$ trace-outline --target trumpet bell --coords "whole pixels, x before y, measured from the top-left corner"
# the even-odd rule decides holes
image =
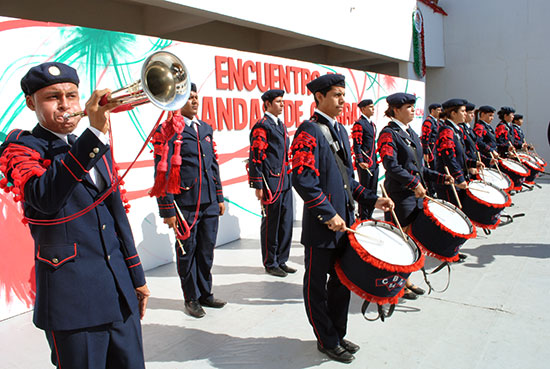
[[[142,90],[150,102],[161,109],[171,111],[177,110],[184,106],[189,97],[190,93],[191,84],[188,71],[186,67],[178,57],[171,53],[166,51],[158,51],[149,56],[145,61],[142,68],[141,79]]]

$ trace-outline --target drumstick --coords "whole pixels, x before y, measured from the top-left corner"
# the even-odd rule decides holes
[[[348,232],[350,232],[367,239],[371,241],[376,243],[380,243],[380,240],[376,239],[365,234],[359,232],[353,229],[347,227],[344,229]]]
[[[504,178],[504,176],[501,171],[498,164],[498,159],[495,158],[493,152],[491,151],[490,153],[492,158],[495,159],[495,165],[498,171],[502,178]]]
[[[399,229],[404,240],[407,242],[407,239],[404,233],[399,221],[393,208],[391,208],[391,213]],[[384,197],[389,198],[385,189],[383,185],[381,183],[380,185],[381,189],[384,196]]]
[[[182,253],[182,255],[185,255],[186,253],[181,242],[178,237],[177,225],[177,221],[176,223],[176,227],[174,229],[176,240],[180,249]],[[185,219],[181,213],[175,201],[174,202],[174,208],[175,208],[177,213],[180,218],[181,219]]]
[[[451,184],[453,192],[457,201],[458,206],[461,210],[462,206],[460,200],[458,196],[458,194],[454,185],[452,184]],[[450,173],[450,172],[447,166],[445,166],[445,170],[447,174],[447,175],[451,176]]]
[[[484,176],[483,171],[480,171],[480,176],[484,184],[486,184],[486,182]],[[481,163],[481,159],[479,151],[477,153],[478,159]]]
[[[454,210],[450,205],[445,202],[438,199],[433,198],[427,195],[426,194],[426,198],[437,203],[442,205],[454,211]]]

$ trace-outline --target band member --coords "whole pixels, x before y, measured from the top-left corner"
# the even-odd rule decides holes
[[[343,126],[335,120],[340,115],[344,107],[345,83],[343,74],[331,74],[321,76],[307,84],[308,90],[313,94],[317,107],[312,117],[299,126],[291,147],[292,157],[293,186],[304,201],[301,242],[305,247],[304,299],[306,312],[317,340],[317,348],[334,360],[348,363],[354,360],[353,353],[359,350],[359,346],[345,339],[350,292],[339,280],[335,271],[334,264],[339,253],[346,247],[351,247],[345,231],[354,221],[354,199],[369,207],[374,207],[387,211],[394,205],[388,198],[377,198],[376,194],[360,185],[353,177],[353,168],[348,136]],[[327,284],[327,273],[330,277]]]
[[[99,106],[100,99],[110,91],[106,90],[94,91],[86,104],[90,126],[77,138],[73,133],[82,117],[69,115],[81,111],[78,88],[79,80],[76,70],[62,63],[48,62],[31,68],[21,81],[27,107],[36,113],[38,123],[32,131],[15,130],[9,133],[0,149],[0,169],[5,177],[0,184],[7,191],[12,191],[21,202],[35,243],[36,298],[34,310],[34,325],[44,330],[51,349],[51,359],[56,368],[144,368],[144,361],[140,319],[144,314],[149,292],[119,189],[108,138],[109,112],[121,103],[112,102]],[[7,187],[8,180],[13,186]]]
[[[295,273],[296,269],[286,265],[289,258],[292,239],[293,215],[293,206],[291,186],[291,177],[288,171],[288,153],[290,144],[286,127],[278,117],[283,112],[283,90],[269,90],[262,95],[265,111],[264,117],[257,122],[252,129],[250,135],[249,170],[249,186],[255,189],[256,196],[262,204],[262,217],[260,239],[263,264],[267,273],[280,277],[285,277],[289,273]]]
[[[479,107],[475,114],[477,119],[479,115],[474,127],[474,131],[477,136],[477,146],[480,153],[486,157],[492,158],[493,157],[498,157],[498,154],[496,150],[496,141],[495,132],[493,128],[490,124],[494,118],[495,108],[485,105]]]
[[[442,104],[442,105],[447,118],[444,124],[439,130],[438,138],[436,142],[436,150],[437,154],[436,163],[436,170],[440,173],[446,173],[446,167],[454,179],[459,197],[464,195],[462,192],[467,188],[470,175],[476,175],[483,164],[475,159],[469,159],[466,154],[465,143],[463,139],[462,131],[458,125],[466,120],[466,107],[467,101],[463,99],[451,99]],[[457,205],[457,201],[450,186],[436,185],[438,197]]]
[[[530,148],[530,145],[527,144],[525,140],[525,136],[523,131],[522,126],[524,122],[523,115],[519,114],[514,114],[513,122],[513,143],[514,147],[518,150],[526,150]]]
[[[196,86],[192,84],[189,99],[182,109],[173,113],[170,118],[161,125],[154,135],[156,179],[151,194],[157,197],[160,215],[169,228],[181,231],[187,223],[191,231],[186,239],[176,242],[176,262],[184,297],[186,310],[192,317],[201,318],[205,313],[202,307],[222,308],[227,302],[212,296],[212,276],[211,271],[218,228],[219,216],[223,215],[225,208],[220,176],[211,126],[196,118],[199,102]],[[178,209],[184,219],[178,219]]]
[[[478,159],[478,152],[476,143],[477,141],[477,137],[470,125],[474,118],[475,114],[475,105],[468,102],[466,105],[466,116],[465,121],[458,124],[462,132],[462,137],[465,145],[464,147],[466,156],[470,159],[477,161]]]
[[[441,111],[441,104],[437,103],[433,103],[428,106],[429,115],[423,123],[422,128],[421,142],[423,151],[424,161],[428,166],[429,168],[434,169],[434,151],[435,143],[437,136],[438,129],[440,125],[439,119]]]
[[[497,114],[500,120],[501,120],[496,127],[495,134],[497,146],[497,150],[500,156],[506,157],[507,153],[512,150],[513,146],[513,126],[512,122],[514,117],[515,109],[508,107],[501,107]]]
[[[450,176],[442,175],[424,165],[422,153],[422,145],[420,139],[414,130],[407,125],[414,119],[416,96],[405,93],[396,93],[387,97],[388,108],[385,114],[392,120],[381,130],[378,142],[378,148],[386,174],[384,185],[388,195],[395,204],[395,212],[399,222],[405,232],[409,230],[410,226],[423,207],[423,199],[426,195],[426,183],[431,180],[442,184],[451,180]],[[403,298],[410,299],[416,299],[418,295],[424,294],[424,290],[407,281]],[[393,221],[391,214],[386,212],[385,216],[387,221]]]
[[[354,156],[360,184],[369,189],[375,192],[377,191],[378,179],[379,172],[376,157],[376,125],[370,119],[374,113],[374,105],[372,99],[366,99],[359,102],[358,107],[361,111],[361,115],[360,119],[356,121],[352,128],[353,148]],[[371,218],[374,209],[359,205],[359,218],[363,220]]]

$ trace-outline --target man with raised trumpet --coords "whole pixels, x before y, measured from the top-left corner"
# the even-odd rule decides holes
[[[38,123],[32,131],[12,130],[0,148],[0,170],[5,176],[0,185],[15,194],[15,201],[22,201],[25,220],[29,225],[35,244],[36,299],[34,311],[34,324],[45,331],[51,350],[52,363],[59,368],[144,368],[144,361],[140,319],[144,315],[149,293],[119,189],[108,138],[109,112],[120,104],[117,100],[100,106],[100,100],[109,90],[94,91],[85,106],[91,125],[78,137],[72,134],[82,117],[71,114],[81,111],[78,88],[79,80],[76,70],[62,63],[48,62],[31,68],[20,82],[26,98],[27,107],[36,113]]]
[[[199,319],[206,314],[202,307],[221,308],[227,303],[213,296],[211,271],[218,228],[219,218],[225,211],[224,200],[212,129],[210,125],[196,118],[199,105],[196,84],[191,84],[191,92],[188,100],[181,110],[170,113],[170,117],[157,130],[153,139],[155,150],[155,184],[150,194],[157,197],[160,215],[168,226],[176,231],[178,239],[176,243],[176,262],[185,301],[185,308],[190,315]],[[186,229],[186,233],[180,234],[182,229]]]

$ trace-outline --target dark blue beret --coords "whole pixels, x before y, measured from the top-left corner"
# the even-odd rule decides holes
[[[78,86],[79,84],[79,78],[75,69],[65,64],[56,62],[46,62],[31,68],[21,80],[21,87],[25,95],[31,95],[35,92],[43,88],[54,84],[68,82],[73,83]]]
[[[464,106],[468,104],[468,101],[464,99],[461,99],[456,98],[445,101],[442,105],[443,109],[447,109],[459,106]]]
[[[265,102],[267,101],[272,102],[275,98],[280,97],[282,97],[284,94],[284,90],[278,89],[273,89],[266,91],[261,97],[261,99]]]
[[[309,91],[314,94],[316,92],[328,88],[332,86],[345,87],[345,76],[338,74],[326,74],[315,79],[310,82],[306,85]]]
[[[391,95],[387,96],[386,100],[388,104],[388,105],[393,106],[401,107],[405,104],[413,104],[416,102],[416,98],[413,94],[403,93],[399,92],[401,93],[395,93]]]
[[[191,83],[191,91],[193,92],[197,92],[197,88],[195,83]]]
[[[514,119],[514,121],[516,120],[523,119],[523,115],[521,114],[515,114],[514,117],[513,121]]]
[[[505,107],[501,107],[499,113],[502,112],[500,113],[506,114],[515,113],[515,109],[514,109],[511,107],[503,106]]]
[[[360,102],[359,102],[357,106],[360,108],[366,106],[374,104],[372,103],[374,102],[370,99],[365,99]]]
[[[491,106],[485,105],[484,106],[480,106],[478,109],[479,112],[486,113],[493,113],[497,110]]]
[[[468,102],[466,105],[466,111],[473,111],[475,108],[475,104]]]
[[[434,110],[435,109],[443,107],[440,105],[442,104],[437,103],[433,103],[428,106],[428,111]]]

